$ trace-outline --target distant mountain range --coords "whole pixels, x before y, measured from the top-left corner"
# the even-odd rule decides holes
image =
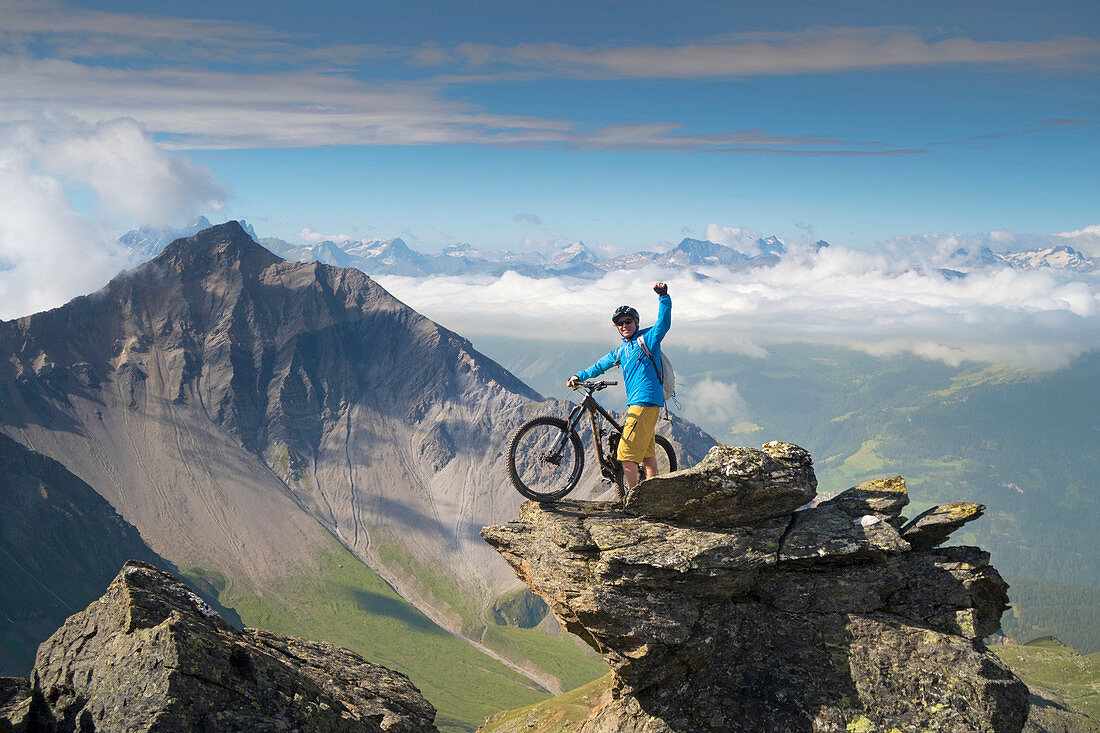
[[[326,240],[314,244],[296,243],[273,237],[259,238],[247,223],[241,225],[259,244],[285,259],[306,262],[315,261],[340,267],[353,267],[367,274],[419,277],[437,275],[483,275],[499,277],[508,270],[532,278],[567,277],[597,280],[609,271],[638,269],[649,266],[694,272],[711,268],[722,268],[737,271],[774,266],[795,249],[806,250],[806,245],[791,247],[775,236],[757,238],[756,253],[749,254],[716,242],[686,238],[667,252],[641,251],[604,259],[581,241],[565,245],[551,253],[480,250],[469,244],[454,244],[435,254],[413,250],[401,238],[339,241]],[[1049,269],[1082,272],[1100,272],[1100,258],[1090,258],[1067,244],[1016,252],[997,252],[988,247],[960,248],[945,257],[935,272],[948,279],[964,278],[969,271],[1001,267],[1026,270]],[[211,225],[201,216],[183,229],[145,227],[126,233],[119,241],[141,260],[157,255],[173,239],[189,236]],[[831,245],[820,240],[807,248],[814,253]]]

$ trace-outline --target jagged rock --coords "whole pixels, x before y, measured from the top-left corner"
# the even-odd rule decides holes
[[[836,506],[851,516],[856,518],[872,514],[884,519],[897,517],[902,509],[909,503],[907,488],[904,478],[900,476],[870,480],[847,490],[830,500],[822,502],[820,506]]]
[[[772,443],[763,450],[716,450],[681,483],[644,481],[625,509],[611,504],[575,501],[544,505],[524,503],[516,521],[484,528],[481,535],[502,554],[529,587],[544,598],[559,622],[602,654],[613,671],[613,701],[595,711],[585,723],[585,733],[721,731],[1020,731],[1027,716],[1028,690],[979,640],[997,630],[1007,603],[1006,585],[980,548],[916,546],[905,540],[889,521],[908,501],[904,481],[897,477],[861,485],[820,506],[798,511],[791,492],[776,492],[783,514],[767,509],[761,455],[802,456],[781,470],[786,485],[815,486],[809,455],[793,445]],[[632,508],[660,506],[661,518],[634,515]],[[720,508],[707,527],[706,507]],[[656,498],[656,485],[668,493]]]
[[[128,562],[102,598],[71,618],[40,647],[32,675],[29,702],[30,731],[118,730],[139,731],[217,730],[222,731],[388,731],[395,733],[434,731],[435,710],[404,675],[366,661],[347,649],[251,629],[238,632],[222,620],[214,610],[174,577],[145,563]]]
[[[863,559],[879,559],[888,554],[896,554],[909,549],[909,545],[890,524],[874,514],[865,514],[854,518],[839,507],[823,505],[818,507],[795,512],[779,555],[781,561],[820,560],[826,558],[842,562]]]
[[[26,733],[31,705],[30,685],[26,679],[0,677],[0,733]]]
[[[742,447],[714,446],[697,466],[646,480],[632,491],[626,502],[626,509],[633,514],[652,520],[668,520],[687,524],[726,527],[748,524],[786,514],[812,500],[816,494],[817,483],[809,453],[795,445],[776,441],[767,444],[760,450]]]
[[[954,502],[936,506],[919,515],[902,528],[903,538],[917,548],[928,548],[937,546],[946,540],[951,533],[966,523],[981,517],[985,509],[985,505],[969,502]]]

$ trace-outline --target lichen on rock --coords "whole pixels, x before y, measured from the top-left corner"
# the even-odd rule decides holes
[[[979,547],[936,547],[958,525],[935,521],[934,531],[899,532],[901,510],[909,501],[903,478],[895,477],[863,483],[816,507],[805,507],[817,488],[809,454],[792,444],[770,443],[762,449],[716,447],[699,466],[641,483],[624,507],[594,502],[524,503],[515,522],[483,528],[482,537],[502,554],[528,586],[544,599],[561,624],[602,654],[613,672],[613,702],[596,710],[584,725],[585,733],[684,731],[1019,731],[1027,716],[1028,690],[980,641],[998,629],[1007,603],[1006,585]],[[981,515],[972,509],[948,512],[950,521]]]

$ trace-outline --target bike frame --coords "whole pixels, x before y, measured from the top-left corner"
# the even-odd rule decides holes
[[[584,412],[587,411],[591,419],[591,424],[598,461],[601,467],[607,471],[613,476],[617,470],[612,457],[605,457],[603,449],[597,414],[601,416],[609,422],[621,436],[623,428],[588,392],[583,400],[572,409],[568,418],[568,429],[562,436],[554,452],[559,453],[564,447],[570,433],[574,431],[579,432],[578,428]]]

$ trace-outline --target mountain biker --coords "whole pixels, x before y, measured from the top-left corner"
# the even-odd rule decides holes
[[[623,434],[618,446],[617,457],[622,463],[626,489],[633,489],[639,481],[639,464],[644,465],[646,479],[657,475],[657,464],[655,456],[655,431],[660,409],[664,404],[663,388],[657,374],[655,364],[661,361],[661,342],[671,326],[671,302],[665,282],[654,283],[653,290],[659,297],[658,315],[654,326],[639,330],[639,312],[632,307],[624,305],[614,311],[612,321],[622,339],[622,344],[584,370],[567,379],[567,386],[574,389],[583,381],[596,377],[616,365],[621,365],[627,392],[628,409]],[[643,351],[638,342],[643,338],[652,355],[652,360]]]

